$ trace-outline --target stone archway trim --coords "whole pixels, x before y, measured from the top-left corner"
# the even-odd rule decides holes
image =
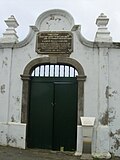
[[[28,63],[24,70],[23,75],[21,75],[21,79],[23,80],[23,84],[22,99],[22,104],[21,121],[23,123],[27,123],[28,116],[29,104],[29,86],[30,76],[33,69],[35,67],[40,64],[51,63],[57,64],[61,63],[71,65],[76,68],[76,69],[78,72],[77,81],[78,79],[78,118],[77,125],[81,124],[80,123],[80,116],[83,116],[84,94],[84,82],[86,78],[83,68],[80,63],[75,60],[71,58],[65,57],[45,57],[43,58],[39,58],[35,59]]]

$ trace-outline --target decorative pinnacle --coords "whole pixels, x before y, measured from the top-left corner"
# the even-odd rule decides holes
[[[6,30],[3,34],[3,36],[0,41],[3,43],[17,43],[18,41],[18,36],[17,36],[15,28],[17,28],[19,25],[16,20],[14,16],[12,15],[6,20],[5,21],[5,22],[8,27]]]
[[[6,25],[11,28],[12,27],[13,28],[17,28],[19,25],[14,16],[12,14],[11,17],[10,17],[6,20],[5,21]]]
[[[108,17],[103,14],[105,13],[101,13],[99,17],[98,17],[96,21],[96,25],[99,27],[100,26],[106,26],[108,24],[109,20],[109,18],[106,18]]]
[[[96,20],[96,24],[98,27],[98,29],[96,33],[95,40],[97,42],[112,42],[112,36],[111,38],[110,33],[107,28],[108,27],[106,27],[109,21],[109,18],[106,18],[108,17],[103,14],[105,13],[101,13],[100,15]]]

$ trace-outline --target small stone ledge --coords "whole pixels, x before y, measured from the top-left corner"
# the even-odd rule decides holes
[[[82,156],[82,153],[81,153],[77,151],[76,151],[74,155],[77,156]]]
[[[101,160],[106,159],[110,159],[111,158],[111,154],[108,152],[104,152],[106,153],[92,153],[92,157],[98,159],[103,159]]]

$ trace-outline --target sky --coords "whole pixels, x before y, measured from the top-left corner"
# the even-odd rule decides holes
[[[73,17],[77,26],[77,24],[81,25],[81,31],[83,36],[87,39],[91,41],[93,41],[95,36],[96,30],[97,32],[96,20],[101,13],[103,13],[110,19],[107,27],[111,34],[113,41],[118,42],[120,41],[120,0],[0,0],[0,37],[2,37],[2,35],[5,31],[7,27],[4,21],[8,19],[11,15],[14,15],[16,19],[20,26],[16,29],[18,37],[19,37],[19,41],[23,40],[27,35],[29,31],[29,27],[30,25],[34,25],[37,18],[37,17],[45,11],[52,9],[61,9],[65,10],[70,13]]]

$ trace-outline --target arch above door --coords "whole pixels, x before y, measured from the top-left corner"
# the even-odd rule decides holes
[[[21,118],[21,122],[23,123],[27,123],[28,115],[27,115],[29,107],[29,83],[31,75],[33,68],[34,68],[40,64],[58,64],[62,63],[63,64],[67,64],[72,66],[77,70],[78,74],[77,78],[78,82],[78,116],[77,125],[81,124],[80,123],[80,116],[83,116],[84,108],[84,81],[86,80],[86,76],[85,76],[83,68],[81,64],[75,60],[71,58],[65,57],[41,57],[43,58],[38,58],[33,60],[27,64],[24,70],[23,75],[21,75],[21,79],[23,80],[23,84],[22,97],[22,105]]]

